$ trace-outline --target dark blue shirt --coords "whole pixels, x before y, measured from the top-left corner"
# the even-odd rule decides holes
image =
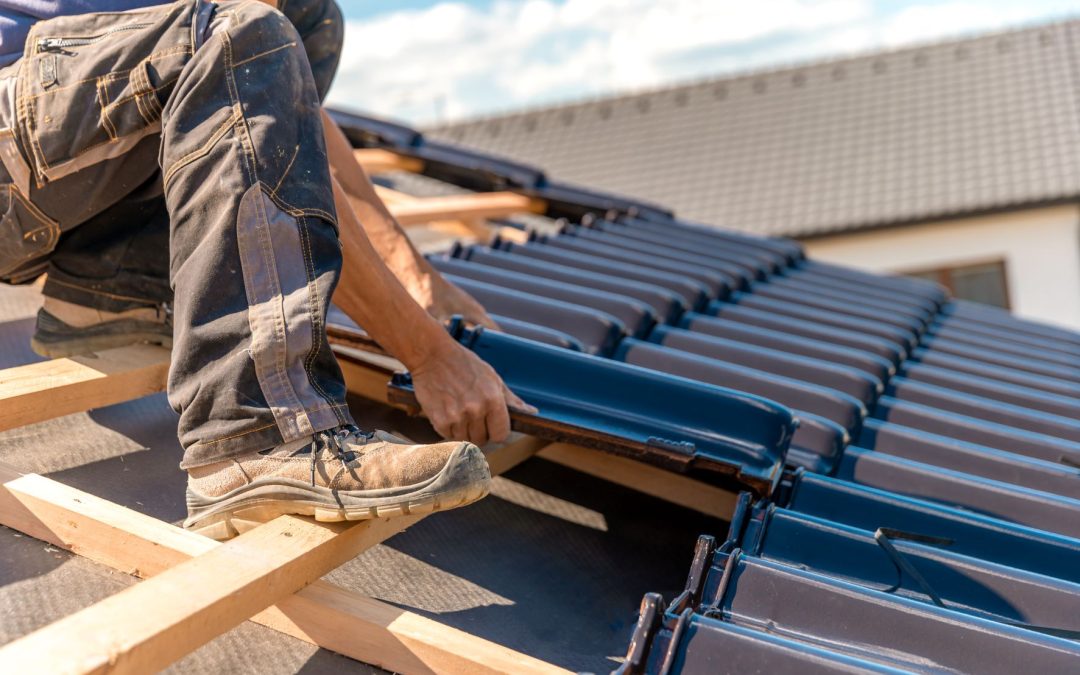
[[[160,4],[166,4],[169,0],[0,0],[0,67],[6,66],[18,59],[23,51],[25,40],[32,25],[39,20],[68,15],[75,15],[95,12],[122,11]]]

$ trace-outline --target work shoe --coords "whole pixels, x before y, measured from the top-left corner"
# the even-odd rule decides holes
[[[310,515],[323,522],[349,521],[427,513],[455,508],[477,501],[490,491],[490,472],[481,450],[473,444],[457,441],[418,446],[381,430],[367,435],[350,426],[318,434],[311,440],[300,441],[190,470],[187,491],[188,518],[183,527],[218,540],[227,539],[284,514]]]
[[[172,347],[172,320],[167,306],[137,308],[117,313],[103,311],[47,297],[38,313],[35,333],[31,340],[31,347],[39,355],[50,358],[66,357],[141,343],[149,343]]]

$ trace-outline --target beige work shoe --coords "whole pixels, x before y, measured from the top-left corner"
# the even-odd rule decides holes
[[[381,431],[363,435],[352,426],[317,434],[314,441],[303,441],[189,470],[187,502],[189,516],[183,527],[218,540],[227,539],[283,514],[313,515],[317,521],[331,522],[360,520],[429,513],[455,508],[477,501],[489,492],[491,477],[482,451],[473,444],[454,441],[421,446]]]
[[[38,312],[35,332],[31,340],[31,347],[37,354],[50,358],[61,358],[140,343],[158,344],[168,348],[172,346],[172,322],[166,306],[136,308],[122,312],[108,312],[68,302],[45,296],[43,307]]]

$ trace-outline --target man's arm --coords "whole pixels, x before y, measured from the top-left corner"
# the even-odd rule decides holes
[[[344,192],[347,203],[363,227],[371,244],[385,263],[417,303],[439,320],[445,320],[454,315],[461,315],[467,322],[492,328],[496,327],[481,305],[469,295],[443,278],[416,249],[376,193],[374,187],[353,154],[353,149],[343,133],[323,109],[323,127],[331,170]],[[343,209],[339,203],[338,212]]]
[[[333,300],[346,314],[360,325],[385,349],[401,361],[411,373],[418,402],[436,430],[446,438],[471,441],[477,444],[505,440],[511,430],[507,406],[525,410],[532,409],[509,390],[491,367],[453,339],[436,320],[416,303],[373,248],[354,214],[340,185],[334,180],[334,191],[343,255],[343,271]]]

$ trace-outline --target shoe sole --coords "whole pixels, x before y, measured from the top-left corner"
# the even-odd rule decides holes
[[[357,521],[413,515],[424,515],[460,507],[477,501],[489,493],[491,479],[489,469],[481,451],[471,444],[463,444],[451,456],[441,471],[430,480],[394,494],[382,495],[395,490],[337,491],[283,479],[258,481],[238,489],[216,500],[207,500],[188,491],[189,518],[183,523],[186,529],[219,541],[224,541],[282,515],[313,516],[316,521],[325,522]]]
[[[36,335],[31,338],[31,347],[34,352],[41,356],[52,359],[57,358],[64,358],[124,347],[136,344],[155,344],[167,348],[172,348],[172,337],[151,332],[110,335],[101,335],[63,339],[54,339],[40,338]]]

